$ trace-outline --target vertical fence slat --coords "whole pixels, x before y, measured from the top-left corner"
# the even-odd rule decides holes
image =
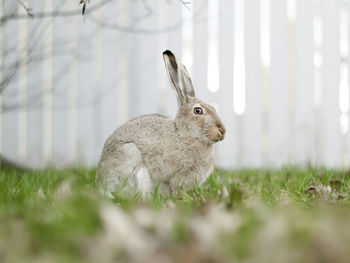
[[[345,1],[340,2],[339,19],[339,27],[340,33],[339,33],[341,65],[340,73],[339,102],[340,115],[339,120],[341,135],[340,149],[341,153],[341,163],[342,167],[349,167],[349,143],[350,139],[349,128],[349,103],[350,99],[349,82],[349,2]]]
[[[295,126],[296,135],[294,159],[296,163],[305,165],[313,160],[313,144],[314,140],[313,135],[313,125],[314,121],[313,114],[313,62],[312,58],[313,54],[313,19],[313,0],[297,0],[296,5],[296,75],[295,98]]]
[[[78,17],[74,16],[67,19],[70,28],[68,36],[69,38],[68,44],[70,48],[69,61],[69,68],[70,66],[69,74],[67,74],[68,82],[68,103],[67,107],[68,113],[68,122],[67,120],[68,136],[67,140],[68,142],[68,149],[67,156],[69,165],[77,165],[77,154],[78,147],[77,143],[78,139],[78,89],[79,82],[78,81],[78,57],[77,52],[79,48],[78,43],[79,34],[78,27]],[[68,7],[73,9],[75,6],[75,2],[68,2]],[[94,140],[92,138],[87,142],[91,144]]]
[[[45,18],[43,22],[45,29],[43,36],[43,46],[44,58],[42,67],[43,69],[42,84],[43,82],[42,91],[42,120],[42,135],[43,133],[42,142],[42,154],[44,162],[44,165],[48,165],[52,161],[53,129],[52,125],[53,121],[52,100],[53,95],[52,94],[53,83],[52,79],[53,73],[53,67],[52,49],[53,33],[52,18]],[[44,12],[50,12],[53,10],[52,5],[53,0],[48,0],[44,2],[43,7]]]
[[[68,53],[70,56],[71,54],[68,48],[68,44],[70,40],[68,34],[66,34],[66,28],[69,27],[69,23],[65,17],[55,17],[53,24],[53,51],[52,55],[53,57],[53,72],[52,79],[53,90],[52,94],[53,98],[53,121],[52,125],[53,131],[53,152],[52,154],[55,166],[61,167],[67,165],[67,156],[69,149],[68,140],[69,136],[68,123],[68,108],[69,80],[68,76],[71,69]],[[54,0],[53,5],[54,10],[61,8],[67,8],[67,5],[62,5]]]
[[[42,20],[30,19],[28,22],[28,33],[30,37],[26,43],[28,52],[28,70],[27,74],[28,78],[27,95],[27,125],[28,123],[27,132],[27,146],[28,152],[26,160],[28,164],[33,167],[43,167],[44,162],[41,154],[42,150],[42,113],[41,115],[42,107],[41,101],[43,94],[42,90],[43,84],[41,80],[43,75],[43,66],[41,57],[41,53],[43,50],[43,43],[41,35],[45,27],[42,24]],[[27,3],[34,10],[43,11],[43,2],[32,0]]]
[[[128,91],[128,63],[129,63],[127,53],[128,48],[129,44],[129,35],[124,33],[123,34],[119,33],[118,36],[118,43],[120,43],[117,48],[117,56],[115,60],[115,63],[117,67],[118,74],[115,78],[114,83],[116,83],[115,87],[117,90],[117,99],[118,107],[117,112],[118,120],[117,124],[118,126],[122,124],[128,120],[128,105],[127,103],[129,98]],[[128,24],[130,22],[128,17],[129,7],[130,3],[124,1],[120,4],[119,9],[120,19],[120,23],[124,24]]]
[[[226,137],[223,142],[218,143],[216,147],[216,166],[223,168],[233,168],[236,164],[236,145],[234,127],[235,123],[234,123],[233,100],[233,75],[232,77],[233,69],[233,16],[232,18],[233,2],[230,0],[219,0],[219,54],[220,76],[220,87],[217,93],[217,102],[219,106],[219,114],[226,127]]]
[[[18,84],[18,104],[19,106],[17,111],[18,115],[18,157],[20,162],[25,163],[27,155],[27,94],[28,90],[27,73],[28,63],[27,65],[28,57],[27,43],[28,31],[28,23],[26,19],[25,19],[18,22],[18,53],[21,59],[21,64],[18,69],[18,79],[17,77]],[[21,14],[26,13],[18,2],[18,13]],[[28,5],[28,2],[24,0],[24,5]]]
[[[345,113],[348,118],[346,122],[347,126],[347,131],[345,135],[344,136],[343,140],[345,140],[344,146],[345,150],[345,157],[346,167],[349,168],[350,164],[350,2],[348,2],[345,6],[347,14],[347,29],[348,29],[346,38],[348,42],[347,43],[347,53],[347,57],[345,63],[347,63],[347,70],[348,68],[347,75],[347,87],[349,92],[347,98],[346,97],[348,104],[347,112]]]
[[[242,129],[243,129],[242,138],[243,142],[242,143],[243,148],[242,157],[242,165],[249,167],[258,167],[262,165],[262,151],[261,153],[262,145],[261,146],[262,139],[261,96],[261,74],[260,51],[260,35],[259,30],[260,26],[260,7],[259,0],[245,0],[245,44],[246,88],[246,110],[243,116]]]
[[[339,40],[339,1],[325,0],[323,3],[323,45],[322,49],[323,55],[322,80],[322,87],[321,126],[322,157],[321,164],[330,167],[339,167],[341,163],[340,152],[340,133],[339,118],[340,114],[339,109],[339,85],[340,63]]]
[[[295,86],[296,80],[296,21],[296,0],[287,0],[287,33],[288,71],[288,92],[287,96],[288,104],[288,125],[287,129],[288,133],[288,141],[287,160],[287,164],[291,164],[295,163],[295,159],[296,145],[295,146],[296,138],[296,122],[295,111],[296,101],[295,103],[296,90]]]
[[[133,118],[141,115],[142,114],[141,110],[139,106],[140,102],[140,95],[138,89],[141,85],[139,77],[139,57],[140,51],[139,45],[140,39],[137,34],[132,34],[130,37],[130,45],[128,51],[129,64],[128,65],[128,77],[129,91],[128,108],[129,118]],[[130,2],[130,8],[128,13],[131,18],[135,17],[135,12],[136,14],[137,7],[135,2]]]
[[[16,104],[18,104],[18,90],[17,77],[15,74],[9,81],[5,83],[3,87],[4,89],[2,93],[3,107],[5,111],[2,115],[2,150],[3,156],[14,161],[18,159],[18,138],[17,134],[18,128],[18,117]],[[19,59],[18,54],[16,51],[18,47],[18,23],[15,21],[7,21],[2,27],[2,62],[2,70],[3,78],[8,78],[16,67],[16,63]],[[7,12],[16,12],[17,2],[11,1],[3,1],[3,10]],[[11,110],[7,107],[11,107],[14,106]]]
[[[269,161],[269,152],[270,148],[269,141],[269,101],[270,81],[271,53],[271,17],[270,13],[271,0],[260,0],[260,49],[261,71],[261,97],[262,113],[261,111],[262,119],[262,161],[265,166],[267,166]]]
[[[77,129],[77,156],[80,165],[87,165],[85,166],[96,165],[93,161],[95,156],[96,130],[98,123],[94,123],[95,119],[95,110],[99,101],[95,92],[95,58],[94,41],[98,41],[99,37],[98,32],[96,35],[96,30],[93,23],[89,20],[84,23],[79,17],[75,17],[77,25],[78,39],[73,39],[73,34],[71,37],[71,41],[78,41],[76,52],[76,55],[71,52],[70,57],[75,55],[78,60],[77,67],[78,67],[77,74],[78,88],[77,92],[78,96],[77,101],[78,108],[77,117],[78,124]],[[111,44],[105,44],[106,52],[110,52],[109,56],[111,59],[116,56],[110,49]],[[108,87],[108,83],[101,81],[100,85]],[[111,92],[108,96],[113,98],[115,93]],[[109,105],[116,105],[112,101]],[[106,9],[110,11],[111,7]],[[109,80],[106,75],[106,81]],[[98,10],[96,14],[97,16],[99,11]]]
[[[117,53],[118,45],[126,54],[128,50],[124,50],[123,34],[117,32],[113,34],[113,31],[106,30],[102,30],[102,28],[98,28],[97,36],[101,38],[101,46],[95,46],[95,48],[102,48],[101,57],[102,71],[100,77],[100,83],[95,83],[101,86],[94,89],[101,88],[101,93],[97,102],[101,105],[101,114],[102,130],[101,135],[103,139],[103,143],[117,127],[118,121],[118,90],[122,79],[128,76],[122,76],[117,61],[118,60]],[[101,10],[101,14],[97,14],[98,19],[112,19],[118,14],[122,13],[119,6],[112,5]],[[124,10],[125,15],[130,15],[129,10]],[[103,144],[98,152],[101,153]],[[97,44],[97,38],[94,43]],[[130,101],[127,102],[129,105]]]
[[[93,67],[94,75],[93,73],[94,105],[94,112],[92,117],[92,121],[94,125],[94,134],[95,138],[92,147],[93,153],[92,157],[93,159],[88,162],[95,166],[98,162],[104,143],[104,142],[111,132],[109,130],[105,135],[105,126],[111,122],[104,122],[104,112],[103,110],[105,106],[104,99],[108,96],[104,91],[104,86],[102,85],[103,67],[103,54],[104,50],[103,45],[103,31],[101,27],[95,26],[92,25],[94,32],[94,38],[92,43],[93,49],[93,57],[94,63]],[[104,8],[99,10],[95,11],[94,16],[98,19],[102,19],[104,12]],[[120,59],[124,62],[122,58]],[[127,107],[124,109],[127,110]]]
[[[288,79],[287,34],[287,17],[286,0],[271,0],[271,76],[270,99],[270,113],[269,118],[270,128],[269,132],[270,148],[270,152],[269,161],[271,166],[280,166],[287,163],[288,145]]]
[[[0,94],[0,159],[3,152],[3,137],[2,139],[3,131],[3,122],[2,118],[3,104],[3,96],[1,91]],[[3,32],[2,27],[0,27],[0,83],[2,83],[3,79],[3,40],[2,36]],[[0,17],[2,17],[4,15],[3,10],[3,1],[0,1]],[[1,84],[0,87],[1,89]]]
[[[193,82],[196,90],[196,97],[208,103],[209,97],[209,93],[207,87],[207,82],[208,50],[208,0],[198,0],[193,2],[193,66]]]

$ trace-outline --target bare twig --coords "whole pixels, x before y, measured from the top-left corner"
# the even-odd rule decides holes
[[[182,21],[177,22],[173,25],[167,27],[156,29],[139,28],[134,26],[135,25],[121,25],[117,23],[108,23],[101,20],[93,16],[90,16],[87,18],[98,26],[108,30],[115,30],[126,33],[135,34],[142,34],[147,35],[158,34],[162,34],[170,32],[179,29],[182,25]]]
[[[32,9],[27,6],[22,2],[24,1],[19,0],[18,1],[23,8],[24,8],[27,13],[28,16],[32,18],[33,18],[33,16]]]
[[[74,10],[64,11],[58,10],[50,12],[32,12],[32,17],[35,19],[39,19],[53,17],[69,17],[79,15],[81,15],[81,9],[76,9]],[[27,19],[29,15],[23,15],[15,13],[11,13],[0,18],[0,26],[8,21],[12,20],[16,20]],[[93,6],[87,10],[85,10],[85,14],[88,14],[96,11],[100,9],[110,3],[114,1],[115,0],[105,0]]]
[[[190,7],[187,5],[191,4],[191,1],[180,0],[180,1],[185,7],[188,11],[191,11]]]

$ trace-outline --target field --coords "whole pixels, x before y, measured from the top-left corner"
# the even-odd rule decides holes
[[[115,194],[115,198],[111,200],[99,193],[94,183],[95,171],[77,168],[59,171],[52,169],[41,171],[23,171],[2,169],[0,176],[0,262],[216,262],[350,262],[350,172],[308,168],[286,168],[279,170],[263,170],[215,171],[204,185],[195,187],[186,193],[180,189],[170,196],[161,194],[156,187],[152,194],[145,198],[138,194],[127,196]]]

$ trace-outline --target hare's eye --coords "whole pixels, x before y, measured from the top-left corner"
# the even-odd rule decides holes
[[[203,109],[200,107],[195,107],[194,109],[194,113],[198,115],[204,114],[203,113]]]

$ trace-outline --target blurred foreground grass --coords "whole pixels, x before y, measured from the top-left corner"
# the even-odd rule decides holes
[[[160,193],[157,188],[146,198],[142,198],[140,194],[129,196],[116,196],[113,200],[103,197],[97,190],[94,182],[95,170],[80,169],[33,171],[0,170],[0,262],[350,262],[350,172],[308,168],[308,169],[285,168],[280,170],[244,170],[231,172],[215,171],[203,186],[197,187],[187,192],[177,191],[170,196]]]

